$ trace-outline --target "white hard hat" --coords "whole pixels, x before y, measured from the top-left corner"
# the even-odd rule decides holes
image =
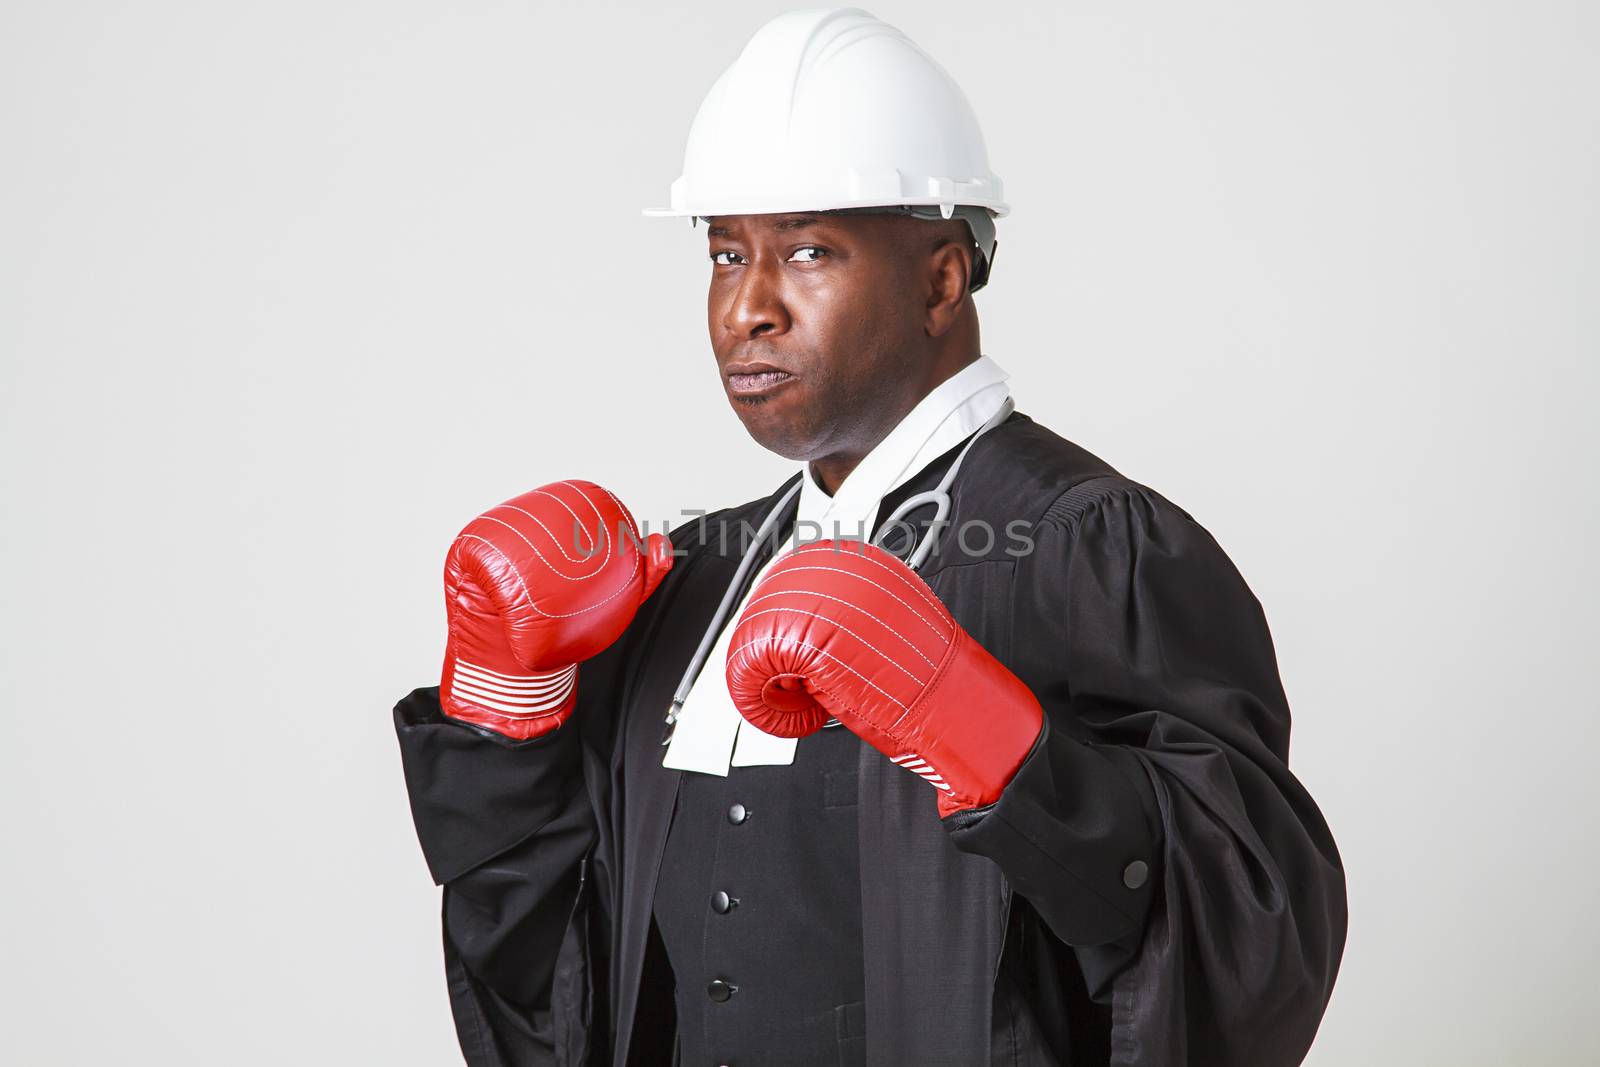
[[[698,218],[721,215],[887,208],[927,217],[965,216],[988,266],[994,252],[993,218],[1007,214],[1000,179],[990,170],[985,142],[970,103],[950,75],[900,31],[858,8],[792,11],[765,24],[707,93],[690,130],[682,175],[671,185],[669,208],[645,210],[645,215]]]

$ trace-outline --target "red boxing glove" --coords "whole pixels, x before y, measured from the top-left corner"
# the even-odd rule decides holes
[[[732,633],[727,661],[727,679],[732,700],[745,719],[768,734],[800,738],[820,728],[831,715],[901,766],[918,774],[937,788],[940,817],[996,802],[1037,739],[1043,724],[1042,708],[1028,687],[965,632],[920,577],[900,560],[873,545],[828,540],[801,547],[776,563],[758,585]]]
[[[601,652],[618,638],[673,564],[671,545],[662,534],[652,534],[642,546],[631,514],[610,492],[590,482],[568,480],[537,488],[486,512],[462,529],[448,552],[444,573],[448,636],[440,693],[443,713],[521,740],[548,733],[566,720],[575,704],[577,664]]]

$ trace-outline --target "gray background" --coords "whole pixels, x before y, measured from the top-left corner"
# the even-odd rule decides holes
[[[532,486],[572,474],[599,480],[656,520],[766,493],[790,468],[749,441],[720,396],[705,335],[703,234],[637,211],[663,202],[699,97],[776,4],[663,5],[359,2],[93,4],[12,0],[0,9],[0,528],[4,980],[0,1059],[29,1064],[449,1063],[456,1057],[439,962],[436,902],[409,824],[388,709],[408,688],[435,682],[443,640],[439,568],[450,537],[479,510]],[[1596,1046],[1595,608],[1597,15],[1592,3],[1340,3],[875,4],[950,69],[972,98],[1012,203],[993,285],[980,296],[986,350],[1011,371],[1021,408],[1188,508],[1227,548],[1267,608],[1296,717],[1292,766],[1324,808],[1348,867],[1353,933],[1312,1065],[1582,1063]]]

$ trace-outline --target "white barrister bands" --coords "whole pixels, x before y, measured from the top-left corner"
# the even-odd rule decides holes
[[[577,670],[576,664],[547,673],[522,676],[509,675],[457,660],[453,688],[457,695],[497,716],[514,719],[534,718],[553,713],[565,705],[574,690]]]

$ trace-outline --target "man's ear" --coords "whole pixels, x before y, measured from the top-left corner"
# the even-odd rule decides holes
[[[974,266],[974,249],[970,242],[947,240],[934,249],[928,261],[928,294],[925,315],[925,329],[929,337],[937,338],[949,331],[958,319],[967,301],[970,280]]]

